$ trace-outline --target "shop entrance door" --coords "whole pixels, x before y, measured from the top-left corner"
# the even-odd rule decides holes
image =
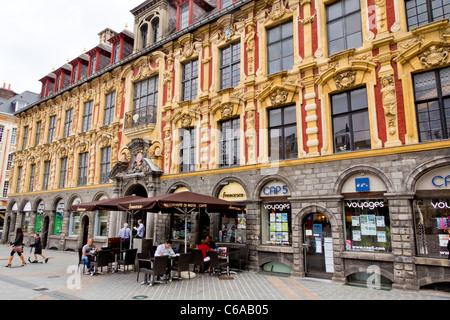
[[[328,220],[324,215],[317,213],[309,214],[304,220],[303,227],[303,239],[304,259],[306,276],[325,278],[331,278],[333,272],[332,263],[332,251],[331,254],[331,261],[330,258],[330,246],[328,245],[331,241],[331,226]]]

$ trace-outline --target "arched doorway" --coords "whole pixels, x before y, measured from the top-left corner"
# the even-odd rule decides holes
[[[332,251],[330,257],[330,245],[332,250],[332,240],[331,224],[330,223],[326,216],[320,213],[309,213],[303,220],[303,244],[304,256],[305,272],[306,276],[325,278],[331,278],[334,270],[330,267],[333,263]]]
[[[82,245],[86,244],[89,238],[89,219],[88,215],[85,215],[82,220]]]
[[[139,211],[133,215],[129,213],[127,213],[127,218],[126,220],[132,232],[132,234],[133,238],[136,234],[136,230],[132,229],[135,227],[139,227],[137,222],[138,220],[142,220],[146,228],[148,227],[146,221],[147,223],[147,212],[141,211]],[[127,191],[127,195],[133,195],[143,197],[148,197],[148,195],[147,191],[145,187],[141,185],[135,185],[128,193]]]
[[[49,215],[45,216],[43,221],[41,230],[42,236],[41,235],[42,243],[43,248],[47,248],[48,237],[49,225]]]

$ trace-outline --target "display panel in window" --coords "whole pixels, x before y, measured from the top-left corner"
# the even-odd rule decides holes
[[[273,203],[263,203],[261,211],[262,231],[262,244],[267,245],[286,246],[291,245],[292,241],[291,216],[291,204],[286,202],[277,202]]]
[[[172,224],[171,237],[173,240],[184,240],[187,236],[187,240],[191,238],[191,222],[190,218],[185,219],[183,216],[179,216],[175,215],[176,216],[173,216]],[[186,224],[187,221],[187,226]],[[187,228],[184,227],[186,226]]]
[[[413,206],[415,221],[416,243],[418,255],[440,258],[448,258],[449,256],[448,242],[450,239],[449,235],[450,227],[450,198],[437,198],[435,199],[419,199],[413,201]]]
[[[219,242],[230,243],[246,243],[246,214],[242,213],[243,214],[231,213],[221,214],[220,220],[220,224],[218,240]]]
[[[347,251],[356,251],[379,252],[383,253],[392,251],[391,240],[391,232],[389,210],[388,202],[384,199],[369,199],[365,200],[358,199],[354,200],[344,200],[344,223],[345,247]]]

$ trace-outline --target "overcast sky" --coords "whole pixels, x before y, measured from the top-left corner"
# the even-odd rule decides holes
[[[96,46],[99,42],[98,33],[106,28],[121,32],[127,23],[129,31],[134,31],[134,18],[130,11],[145,1],[143,0],[18,0],[11,1],[1,0],[0,11],[0,28],[1,32],[0,49],[0,87],[11,85],[11,89],[17,93],[28,91],[40,93],[41,84],[39,80],[51,72],[53,68],[57,69],[66,63],[68,59],[72,60],[79,56],[84,50],[88,51]]]

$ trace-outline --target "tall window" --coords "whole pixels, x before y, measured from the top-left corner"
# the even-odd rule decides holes
[[[430,141],[450,138],[450,66],[442,69],[438,69],[414,75],[414,89],[419,137],[420,141]]]
[[[53,141],[56,125],[56,116],[51,116],[49,119],[48,137],[48,138],[47,142],[50,143]]]
[[[120,57],[120,42],[116,42],[114,45],[114,63],[118,62]]]
[[[184,4],[186,5],[181,6],[180,11],[180,30],[186,28],[189,24],[189,3]]]
[[[221,89],[232,87],[236,87],[238,85],[240,78],[240,42],[232,44],[225,48],[221,50],[220,73],[220,78],[221,80],[220,85]]]
[[[24,127],[24,132],[22,142],[22,149],[25,149],[27,144],[28,135],[29,127],[27,126]]]
[[[334,150],[336,153],[340,152],[370,149],[371,147],[370,134],[370,125],[368,111],[368,106],[366,88],[361,88],[348,91],[342,93],[336,94],[331,97],[332,109],[333,137],[334,137]]]
[[[103,123],[104,125],[108,125],[111,124],[114,116],[115,102],[116,95],[115,92],[109,93],[111,94],[106,95],[106,99],[104,113],[104,119]]]
[[[32,192],[34,187],[35,172],[36,164],[32,164],[30,170],[29,185],[28,192]]]
[[[3,141],[4,126],[2,125],[0,125],[0,142]]]
[[[74,65],[76,66],[73,66],[72,71],[72,83],[76,82],[77,80],[78,69],[78,65]]]
[[[93,106],[93,101],[89,101],[89,102],[84,103],[84,108],[82,122],[82,132],[86,132],[90,129],[92,120]]]
[[[59,184],[59,188],[61,188],[61,189],[65,187],[66,176],[67,172],[67,157],[63,157],[65,158],[61,158],[60,167]]]
[[[219,166],[223,167],[237,165],[239,164],[240,154],[240,119],[238,118],[221,122],[219,126],[220,130],[219,147]]]
[[[23,167],[21,166],[19,167],[18,168],[17,180],[16,187],[16,193],[19,193],[20,191],[21,179],[22,175],[22,171]]]
[[[9,190],[9,181],[4,181],[3,191],[2,195],[4,198],[8,196],[7,195]]]
[[[41,132],[42,122],[40,121],[36,123],[36,127],[35,140],[35,145],[36,147],[39,143]]]
[[[13,160],[14,155],[13,154],[9,154],[8,156],[6,170],[9,171],[11,167]]]
[[[191,128],[189,129],[181,129],[180,132],[180,172],[190,172],[195,171],[195,150],[196,150],[195,128]]]
[[[43,184],[42,190],[48,190],[49,182],[50,172],[50,168],[51,162],[49,161],[45,161],[44,164],[43,182]]]
[[[159,20],[158,18],[154,18],[152,22],[152,29],[153,43],[157,42],[159,38]]]
[[[405,0],[406,12],[408,25],[408,29],[412,29],[421,25],[436,21],[450,17],[450,2],[447,0]]]
[[[328,54],[330,55],[347,49],[360,47],[362,44],[362,28],[360,4],[360,0],[342,0],[332,3],[326,7],[328,42]]]
[[[78,171],[78,186],[84,186],[87,184],[88,170],[88,152],[84,152],[86,153],[81,153],[79,154]]]
[[[11,135],[11,139],[10,143],[13,145],[17,144],[16,143],[17,135],[17,128],[13,128],[12,131]]]
[[[91,74],[95,73],[96,69],[96,66],[97,56],[95,53],[91,58],[90,73]]]
[[[134,84],[133,109],[133,119],[135,124],[138,125],[149,123],[156,123],[156,116],[158,100],[158,90],[159,76],[154,76],[150,78]]]
[[[142,25],[142,26],[140,30],[141,32],[141,49],[143,49],[145,48],[147,44],[148,34],[148,26],[149,25],[146,24]]]
[[[111,147],[101,148],[101,153],[100,174],[100,183],[108,183],[109,181],[109,175],[111,164]]]
[[[72,122],[73,108],[66,110],[65,114],[64,131],[64,138],[66,138],[69,136],[72,129]]]
[[[297,131],[296,106],[296,105],[272,109],[269,110],[269,123],[268,127],[269,133],[269,156],[271,161],[296,158],[298,157]]]
[[[183,64],[182,71],[182,101],[186,101],[194,99],[197,95],[198,81],[198,60],[196,59]]]
[[[267,30],[267,42],[268,70],[268,74],[272,74],[281,71],[286,70],[290,70],[294,63],[293,40],[293,24],[291,21]]]

